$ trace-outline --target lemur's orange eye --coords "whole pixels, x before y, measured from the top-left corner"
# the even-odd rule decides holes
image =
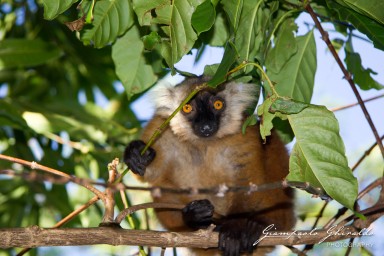
[[[182,109],[184,113],[190,113],[191,112],[193,108],[191,104],[185,104]]]
[[[217,100],[213,103],[213,107],[217,110],[221,110],[222,109],[224,105],[223,101],[219,100]]]

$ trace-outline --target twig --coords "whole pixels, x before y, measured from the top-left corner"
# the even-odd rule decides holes
[[[142,150],[141,154],[143,154],[154,142],[161,133],[168,125],[169,123],[175,115],[179,112],[182,107],[186,104],[200,91],[207,87],[207,83],[203,83],[203,84],[198,86],[191,92],[189,94],[180,104],[173,112],[161,125],[154,133],[146,144],[145,148]]]
[[[374,135],[383,157],[384,157],[384,147],[382,141],[381,141],[375,126],[365,105],[353,81],[350,73],[348,72],[329,39],[328,33],[324,30],[308,1],[305,6],[305,9],[308,11],[321,35],[323,40],[324,40],[339,66],[343,73],[345,78],[348,82],[357,99],[359,104],[372,131]]]
[[[119,159],[115,158],[109,165],[108,163],[108,170],[109,176],[107,184],[108,184],[107,188],[105,190],[105,203],[104,201],[105,210],[101,225],[105,225],[114,222],[114,211],[115,203],[114,194],[114,190],[109,187],[110,184],[114,184],[117,174],[117,167],[119,163]]]
[[[91,185],[90,185],[86,183],[82,183],[76,178],[68,174],[39,164],[33,161],[33,162],[26,161],[21,159],[0,154],[0,159],[1,159],[27,166],[34,170],[39,170],[56,175],[62,177],[66,178],[70,181],[75,183],[83,187],[84,187],[93,193],[105,202],[105,196],[102,192]]]
[[[369,185],[363,190],[359,193],[357,198],[358,200],[365,196],[368,193],[375,188],[382,185],[382,183],[384,179],[383,177],[377,179]],[[384,201],[384,197],[383,199],[379,199],[379,201]],[[382,190],[383,192],[383,187]]]
[[[312,229],[313,231],[316,227],[317,228],[318,223],[320,219],[323,215],[326,207],[329,203],[329,201],[326,202],[325,201],[320,211],[317,215],[316,219],[313,225],[312,224]],[[314,244],[308,244],[307,246],[306,244],[302,251],[299,252],[305,253],[310,250],[312,250],[314,246],[312,245]]]
[[[349,108],[359,105],[359,103],[352,103],[354,104],[344,105],[346,106],[336,107],[329,110],[335,112],[338,111],[343,110]],[[364,103],[374,100],[384,97],[384,94],[380,94],[382,95],[375,96],[367,99],[363,101]]]
[[[353,172],[361,163],[371,152],[375,147],[377,144],[377,142],[375,142],[368,150],[364,152],[363,156],[360,157],[360,158],[351,169],[352,169]],[[384,138],[384,135],[380,138],[381,142]]]
[[[119,213],[119,214],[115,219],[115,223],[120,224],[124,218],[128,215],[133,213],[139,210],[150,208],[159,209],[159,208],[163,209],[167,209],[180,210],[184,208],[186,206],[182,204],[162,203],[144,203],[142,204],[136,205],[125,209]]]
[[[179,188],[157,187],[129,186],[121,183],[117,184],[111,184],[99,182],[95,182],[91,180],[72,177],[78,183],[83,184],[87,183],[88,184],[96,185],[112,189],[112,191],[128,190],[139,191],[145,191],[153,193],[156,196],[160,197],[162,193],[169,193],[191,195],[202,194],[215,195],[220,197],[230,192],[239,192],[252,193],[285,188],[292,187],[304,190],[313,195],[321,198],[324,200],[329,200],[331,199],[322,189],[312,186],[308,183],[302,182],[280,181],[259,185],[251,183],[247,186],[231,186],[227,187],[224,183],[218,186],[206,188],[187,188],[183,189]],[[9,170],[2,170],[0,174],[4,174],[13,176],[20,175],[26,176],[23,174],[17,174]],[[53,181],[48,177],[43,177],[42,181]],[[68,180],[62,181],[61,180],[57,183],[64,183]],[[34,176],[32,180],[37,180]]]

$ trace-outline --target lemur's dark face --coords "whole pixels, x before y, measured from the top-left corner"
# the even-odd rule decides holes
[[[190,123],[194,133],[196,136],[206,138],[210,137],[215,134],[218,130],[220,126],[220,122],[221,116],[225,110],[225,101],[224,99],[209,91],[202,91],[197,94],[191,101],[183,106],[182,111],[183,114],[187,119]]]

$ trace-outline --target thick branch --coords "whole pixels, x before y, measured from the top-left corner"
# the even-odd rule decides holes
[[[154,231],[128,230],[117,228],[102,227],[94,228],[73,228],[45,229],[35,226],[27,228],[12,228],[0,229],[0,234],[4,239],[0,239],[0,248],[27,247],[56,246],[79,246],[88,245],[107,244],[115,246],[122,245],[138,245],[154,247],[178,247],[201,248],[210,248],[217,247],[218,241],[218,233],[210,230],[201,230],[194,232],[174,232]],[[286,245],[313,244],[336,241],[354,237],[359,237],[361,234],[366,235],[372,235],[367,231],[359,233],[353,226],[347,226],[341,230],[337,227],[326,230],[300,231],[278,231],[270,230],[268,235],[263,236],[258,246]]]

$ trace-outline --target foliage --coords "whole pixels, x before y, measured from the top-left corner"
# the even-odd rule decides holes
[[[310,183],[323,189],[333,198],[352,210],[357,194],[357,182],[348,166],[343,142],[339,134],[338,121],[326,107],[311,105],[317,62],[314,28],[303,35],[297,35],[298,25],[294,22],[304,10],[304,3],[297,0],[154,0],[150,1],[132,0],[72,0],[60,1],[6,0],[0,6],[0,153],[30,160],[80,177],[96,179],[108,177],[107,165],[113,158],[121,155],[125,145],[139,133],[143,119],[139,121],[129,105],[168,73],[180,72],[174,66],[194,48],[202,54],[207,46],[226,47],[221,64],[205,68],[214,76],[208,86],[215,86],[225,80],[227,73],[236,68],[229,78],[252,82],[263,91],[265,100],[257,112],[262,118],[262,137],[268,136],[273,126],[277,127],[287,143],[297,137],[290,163],[291,172],[288,179]],[[353,50],[352,43],[355,29],[366,35],[377,49],[384,50],[384,17],[380,11],[384,5],[383,1],[314,0],[312,6],[322,21],[331,23],[340,34],[348,35],[348,39],[339,41],[346,53],[345,63],[355,82],[362,90],[382,89],[383,85],[374,80],[374,71],[363,67],[359,54]],[[39,224],[48,219],[53,222],[69,213],[77,202],[63,186],[15,179],[11,180],[0,178],[0,227],[14,227]],[[13,169],[19,174],[26,170],[9,162],[0,161],[0,170]],[[68,225],[77,226],[87,221],[81,216]],[[51,209],[48,216],[41,216],[42,209]],[[44,200],[37,200],[35,195],[42,195]],[[75,25],[76,31],[72,32],[69,25]],[[53,196],[61,200],[50,200]],[[250,62],[257,65],[243,65]]]

